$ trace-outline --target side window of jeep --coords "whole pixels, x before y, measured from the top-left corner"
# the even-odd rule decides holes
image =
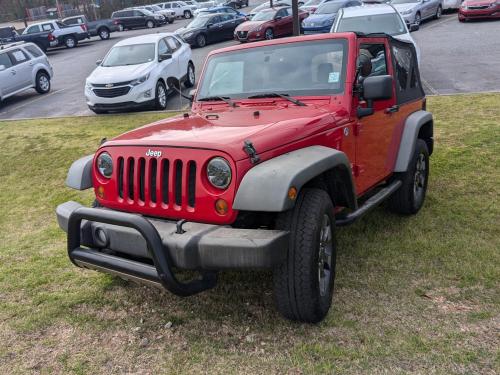
[[[369,57],[371,61],[372,67],[371,73],[367,76],[375,76],[386,75],[388,74],[386,53],[385,44],[362,44],[360,46],[359,55],[364,55]]]
[[[398,99],[398,103],[403,103],[418,99],[424,96],[423,90],[420,82],[418,70],[418,64],[414,50],[411,46],[405,43],[394,41],[392,47],[393,62],[395,74],[396,87],[396,91]]]

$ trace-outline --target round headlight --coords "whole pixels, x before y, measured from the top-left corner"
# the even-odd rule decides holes
[[[220,157],[216,157],[209,162],[207,166],[207,175],[208,179],[213,186],[220,189],[224,189],[228,187],[231,181],[232,175],[231,168],[229,164],[225,159]]]
[[[101,175],[105,177],[106,178],[111,178],[113,170],[113,162],[111,157],[107,152],[103,152],[98,156],[97,161],[97,167]]]

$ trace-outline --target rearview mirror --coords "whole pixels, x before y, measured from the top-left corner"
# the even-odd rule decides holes
[[[172,58],[172,54],[167,53],[165,54],[160,54],[159,57],[159,62],[160,62],[171,59]]]
[[[419,30],[419,25],[417,24],[411,24],[409,30],[411,32],[413,32]]]
[[[367,107],[358,107],[357,114],[359,118],[371,115],[374,113],[373,104],[373,100],[384,100],[392,98],[393,94],[393,80],[392,76],[388,75],[381,76],[374,76],[365,78],[362,83],[362,97],[367,103]]]
[[[100,59],[96,61],[96,65],[99,66],[102,64],[103,61],[104,60]]]

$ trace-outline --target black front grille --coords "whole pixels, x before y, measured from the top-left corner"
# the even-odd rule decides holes
[[[237,34],[238,38],[243,39],[247,39],[248,33],[247,31],[238,31]]]
[[[137,160],[131,157],[128,158],[118,157],[118,174],[117,178],[118,194],[121,199],[127,199],[135,203],[142,202],[161,203],[168,206],[171,202],[178,206],[186,206],[194,208],[196,201],[195,197],[196,193],[196,178],[197,169],[196,162],[192,160],[185,162],[178,160],[171,161],[167,159],[147,159],[142,157]]]
[[[128,86],[124,86],[126,87],[121,87],[106,89],[95,89],[93,90],[96,96],[106,98],[113,98],[121,96],[128,94],[131,88]]]

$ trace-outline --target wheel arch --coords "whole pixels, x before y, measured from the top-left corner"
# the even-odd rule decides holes
[[[33,71],[33,85],[36,86],[37,82],[37,78],[40,73],[46,73],[49,78],[50,81],[52,77],[45,67],[42,66]]]
[[[404,172],[407,170],[410,159],[413,154],[415,147],[416,139],[423,139],[426,143],[429,151],[429,155],[431,155],[433,151],[433,118],[431,113],[423,110],[419,110],[411,114],[406,120],[395,165],[394,172]]]
[[[236,193],[233,208],[238,210],[268,212],[283,212],[294,207],[296,201],[289,198],[288,193],[290,188],[295,187],[299,192],[303,187],[320,186],[325,187],[335,203],[354,209],[358,208],[357,203],[354,184],[352,178],[350,163],[347,157],[343,152],[323,146],[312,146],[287,153],[266,161],[250,169],[244,176]]]

